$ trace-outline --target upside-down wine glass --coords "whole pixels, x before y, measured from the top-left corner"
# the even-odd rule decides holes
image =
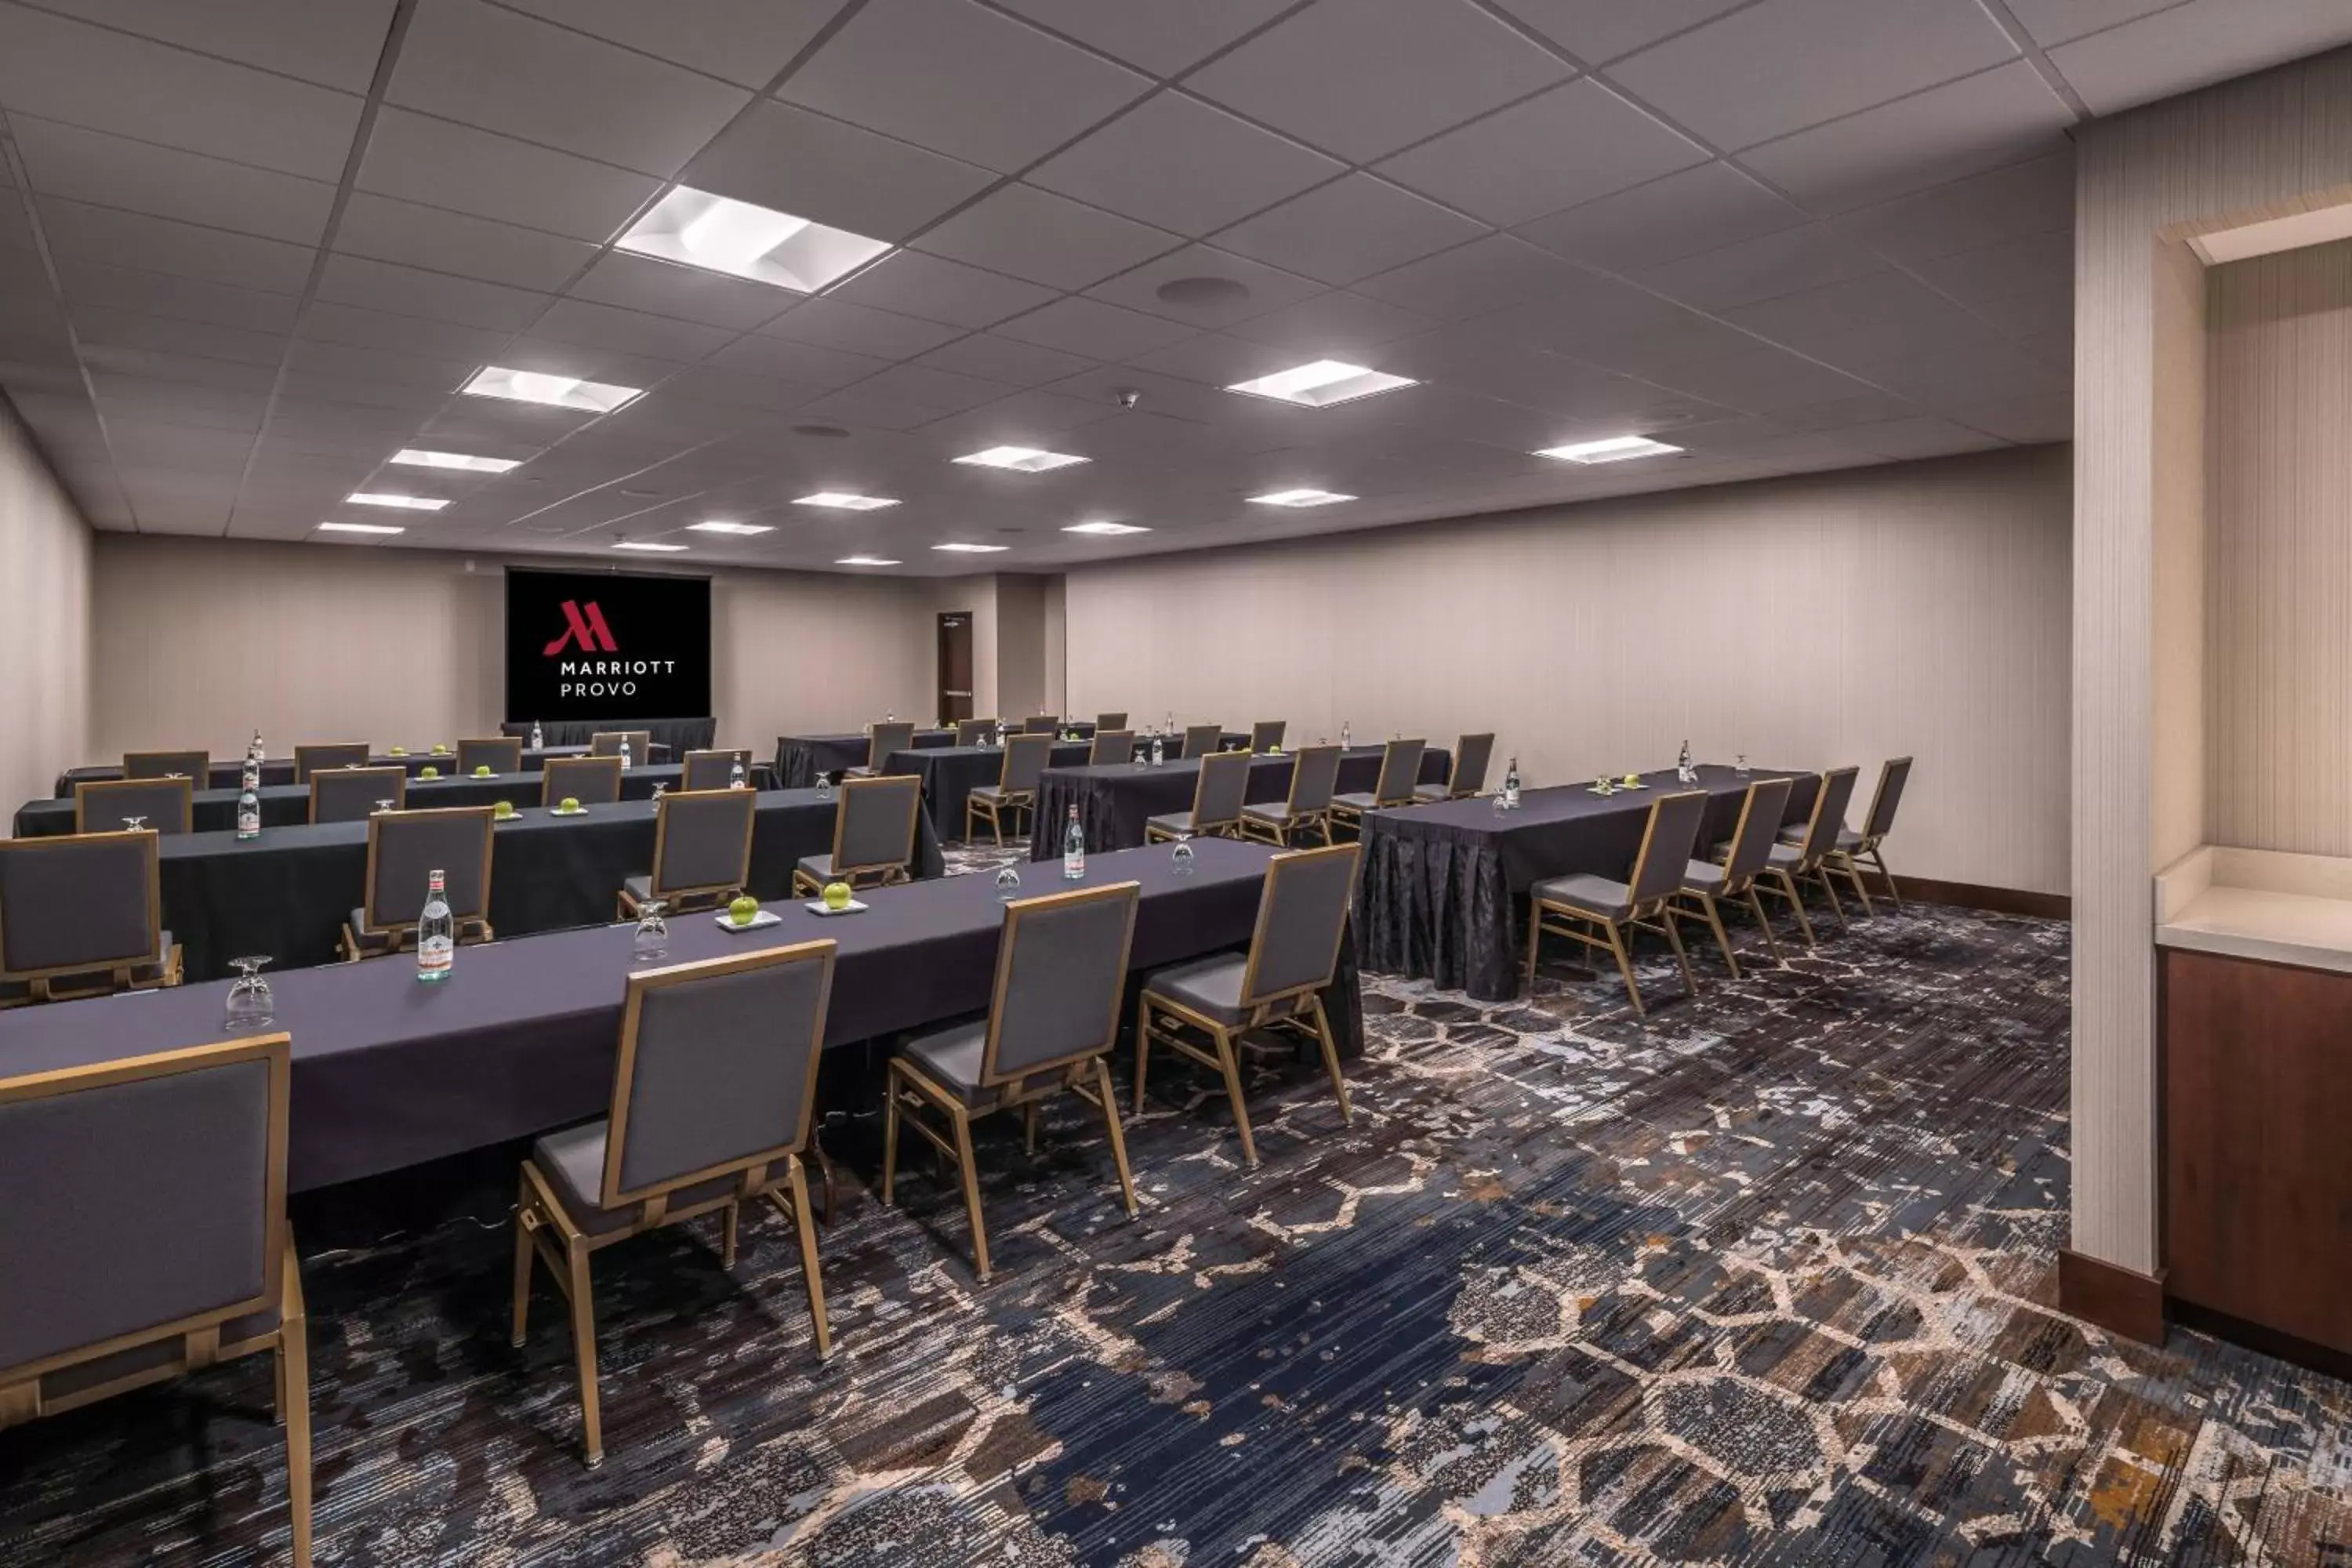
[[[660,900],[646,900],[639,904],[639,912],[633,938],[634,959],[640,963],[656,961],[666,956],[669,932],[664,915],[664,906]]]
[[[267,954],[235,957],[228,962],[239,973],[226,999],[226,1026],[233,1030],[247,1030],[268,1026],[274,1020],[274,998],[269,987],[257,972],[271,960]]]

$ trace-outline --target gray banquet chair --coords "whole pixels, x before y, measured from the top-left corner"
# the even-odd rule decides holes
[[[1239,826],[1242,837],[1261,838],[1280,847],[1292,847],[1297,835],[1309,831],[1318,834],[1328,845],[1332,839],[1328,816],[1342,753],[1337,745],[1307,746],[1294,753],[1291,784],[1285,802],[1244,805]]]
[[[1181,748],[1177,756],[1181,760],[1198,760],[1215,753],[1222,748],[1223,733],[1221,724],[1211,723],[1187,726],[1183,733]]]
[[[178,835],[193,831],[193,784],[191,777],[162,778],[125,778],[118,781],[80,781],[74,785],[75,832],[110,831],[128,826],[130,818],[136,816],[159,834]]]
[[[955,743],[960,749],[984,745],[999,721],[992,718],[973,718],[957,721]]]
[[[1413,797],[1420,802],[1442,802],[1445,800],[1474,797],[1482,792],[1490,765],[1496,736],[1491,733],[1460,735],[1448,778],[1444,782],[1415,784]]]
[[[658,900],[671,912],[725,905],[748,885],[758,796],[752,792],[722,786],[711,789],[670,791],[658,802],[653,871],[625,879],[617,900],[620,918],[635,919],[645,902]]]
[[[614,731],[592,731],[589,756],[619,758],[624,740],[627,743],[633,763],[640,766],[648,763],[652,745],[650,730],[630,730]]]
[[[1364,817],[1373,810],[1415,805],[1415,787],[1426,742],[1421,739],[1398,739],[1386,743],[1372,792],[1351,792],[1334,795],[1329,815],[1335,826],[1346,827],[1360,838]]]
[[[499,736],[458,740],[456,751],[456,770],[460,776],[472,776],[476,768],[487,765],[494,774],[521,773],[524,744],[522,737]]]
[[[881,1194],[885,1205],[894,1203],[898,1133],[902,1121],[957,1164],[971,1227],[976,1276],[985,1284],[991,1270],[971,1133],[972,1121],[997,1111],[1021,1109],[1028,1148],[1034,1154],[1039,1103],[1062,1093],[1073,1093],[1102,1112],[1127,1214],[1135,1216],[1136,1201],[1107,1058],[1117,1041],[1139,885],[1130,881],[1013,901],[1005,908],[991,1011],[985,1018],[931,1031],[909,1040],[890,1062]],[[926,1120],[926,1111],[938,1113],[940,1127]]]
[[[547,760],[541,773],[541,805],[551,809],[565,798],[576,799],[583,806],[617,802],[620,798],[622,773],[618,755],[552,758]]]
[[[1674,951],[1689,994],[1696,995],[1696,983],[1677,929],[1679,911],[1672,900],[1683,884],[1710,797],[1705,790],[1660,795],[1651,805],[1639,850],[1627,880],[1622,882],[1591,873],[1572,873],[1538,881],[1531,888],[1528,951],[1523,978],[1533,984],[1541,936],[1549,932],[1613,952],[1636,1016],[1647,1016],[1630,958],[1629,933],[1637,929],[1664,934]]]
[[[1801,884],[1806,878],[1818,878],[1842,926],[1845,917],[1828,873],[1829,859],[1837,852],[1837,835],[1843,830],[1845,814],[1858,773],[1858,767],[1850,765],[1822,773],[1811,811],[1793,841],[1773,844],[1758,886],[1790,903],[1810,951],[1819,949],[1815,931],[1802,905]]]
[[[161,922],[159,835],[152,828],[0,840],[0,1007],[175,985],[182,982],[183,953]]]
[[[296,745],[293,755],[294,783],[307,784],[314,772],[353,767],[366,767],[373,760],[372,747],[368,742],[338,742]]]
[[[215,1363],[268,1352],[274,1358],[276,1415],[285,1428],[293,1565],[310,1568],[312,1542],[310,1434],[305,1307],[286,1210],[289,1042],[279,1033],[0,1080],[0,1184],[16,1200],[0,1206],[0,1278],[11,1281],[12,1305],[0,1311],[0,1428],[77,1409],[132,1390],[177,1379]],[[144,1424],[168,1418],[152,1399],[125,1415]]]
[[[1259,721],[1254,723],[1248,747],[1251,752],[1262,754],[1276,751],[1281,747],[1286,729],[1286,721]]]
[[[856,887],[881,886],[910,879],[908,866],[913,857],[921,800],[921,781],[911,774],[845,780],[839,792],[834,847],[829,854],[802,858],[793,876],[795,894],[817,895],[827,883],[839,879]]]
[[[1842,865],[1862,896],[1866,913],[1874,913],[1865,884],[1860,875],[1859,859],[1867,856],[1885,883],[1886,892],[1897,910],[1903,908],[1899,889],[1883,858],[1883,842],[1891,830],[1914,759],[1907,756],[1885,761],[1861,832],[1844,827],[1842,816],[1831,861]],[[1801,843],[1804,836],[1800,826],[1792,825],[1782,833],[1783,839]]]
[[[487,805],[373,813],[370,817],[364,904],[352,911],[342,931],[342,952],[346,962],[414,950],[416,922],[426,900],[432,870],[445,873],[445,893],[461,945],[486,942],[495,938],[488,919],[492,868],[493,807]]]
[[[1135,1102],[1138,1115],[1144,1110],[1149,1053],[1158,1044],[1222,1073],[1247,1165],[1259,1163],[1237,1062],[1237,1040],[1251,1029],[1286,1027],[1317,1041],[1344,1121],[1353,1119],[1334,1037],[1319,994],[1333,981],[1348,921],[1361,846],[1353,843],[1278,854],[1269,860],[1254,934],[1247,954],[1225,954],[1165,968],[1150,975],[1141,991],[1136,1021]]]
[[[1106,730],[1126,730],[1129,715],[1124,711],[1098,713],[1096,722],[1097,731]]]
[[[744,771],[746,784],[751,783],[751,759],[748,750],[707,749],[688,751],[682,762],[680,789],[690,792],[723,790],[731,788],[734,767],[740,763]]]
[[[1742,974],[1721,917],[1721,906],[1727,901],[1745,901],[1755,914],[1775,962],[1781,961],[1779,945],[1756,889],[1756,878],[1764,870],[1786,809],[1792,781],[1784,778],[1757,780],[1747,790],[1734,832],[1717,862],[1694,858],[1688,864],[1676,897],[1707,921],[1734,981]]]
[[[1133,731],[1122,729],[1105,730],[1098,728],[1092,738],[1088,759],[1091,766],[1129,763],[1133,760],[1135,739]]]
[[[882,775],[888,758],[893,752],[913,749],[917,727],[913,722],[898,721],[875,724],[869,727],[869,746],[866,763],[844,770],[846,776],[863,778]]]
[[[1049,763],[1055,742],[1053,736],[1023,734],[1007,737],[997,784],[975,786],[967,797],[963,827],[966,841],[975,838],[974,823],[985,816],[998,847],[1003,846],[1006,817],[1011,817],[1017,832],[1022,815],[1034,810],[1042,773]]]
[[[177,774],[190,779],[196,789],[210,788],[210,763],[208,752],[202,750],[129,751],[123,753],[122,774],[126,780],[161,779]]]
[[[1025,718],[1021,731],[1025,734],[1058,735],[1061,726],[1060,716],[1052,714],[1039,714]]]
[[[342,768],[312,772],[309,781],[308,820],[312,824],[366,820],[380,809],[379,802],[389,800],[393,810],[404,809],[409,776],[404,767]]]
[[[1164,841],[1181,836],[1213,834],[1225,837],[1239,837],[1253,759],[1248,752],[1217,752],[1202,758],[1193,805],[1188,811],[1152,816],[1146,821],[1146,843]]]
[[[764,1199],[795,1226],[819,1357],[830,1352],[830,1336],[801,1154],[807,1146],[835,950],[829,939],[628,974],[613,1091],[606,1118],[539,1138],[521,1167],[514,1254],[511,1343],[526,1343],[533,1258],[541,1262],[567,1301],[581,1396],[586,1463],[594,1468],[604,1458],[590,1263],[594,1252],[655,1229],[719,1213],[722,1215],[722,1268],[735,1267],[740,1206]]]

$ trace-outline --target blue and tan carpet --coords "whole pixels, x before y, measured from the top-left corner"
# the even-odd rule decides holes
[[[364,1568],[420,1564],[942,1568],[969,1563],[1155,1568],[1652,1563],[1843,1565],[2338,1564],[2352,1562],[2352,1388],[2187,1332],[2158,1352],[2115,1341],[2053,1310],[2053,1251],[2067,1231],[2067,931],[2063,924],[1917,910],[1863,923],[1790,969],[1769,970],[1632,1022],[1614,984],[1562,965],[1525,1003],[1496,1007],[1370,979],[1370,1057],[1355,1069],[1356,1125],[1344,1129],[1317,1073],[1269,1055],[1255,1096],[1265,1168],[1246,1173],[1208,1081],[1155,1065],[1155,1104],[1129,1132],[1145,1208],[1130,1224],[1114,1203],[1101,1132],[1068,1100],[1029,1160],[1010,1124],[983,1140],[997,1280],[974,1288],[959,1203],[923,1168],[888,1211],[858,1188],[877,1142],[873,1117],[835,1117],[825,1134],[845,1168],[842,1217],[821,1236],[837,1352],[815,1361],[790,1238],[773,1217],[748,1227],[745,1258],[723,1275],[709,1227],[644,1239],[598,1258],[607,1463],[591,1473],[577,1460],[576,1397],[558,1300],[542,1286],[528,1350],[506,1342],[511,1155],[332,1195],[298,1209],[313,1327],[321,1563]],[[263,1362],[0,1435],[0,1565],[246,1564],[284,1560],[283,1473]]]

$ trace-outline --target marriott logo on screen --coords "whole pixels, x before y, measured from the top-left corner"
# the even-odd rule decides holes
[[[636,677],[675,673],[675,659],[563,659],[559,668],[559,697],[625,697],[637,695]],[[544,647],[543,657],[558,658],[575,642],[582,653],[618,653],[617,644],[598,604],[592,600],[583,607],[577,601],[566,600],[562,605],[566,629]]]

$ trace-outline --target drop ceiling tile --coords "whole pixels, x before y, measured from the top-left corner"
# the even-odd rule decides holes
[[[177,353],[124,347],[94,341],[85,335],[81,343],[81,362],[94,380],[107,374],[266,395],[276,382],[278,339],[260,340],[270,346],[271,358],[259,363]]]
[[[420,267],[544,292],[559,290],[595,257],[595,247],[575,239],[363,192],[353,192],[336,231],[335,250],[373,259]]]
[[[1537,348],[1575,354],[1582,346],[1633,332],[1667,328],[1687,318],[1689,312],[1677,303],[1629,283],[1596,274],[1579,272],[1574,282],[1534,300],[1460,325],[1453,334],[1459,342],[1506,348]]]
[[[636,0],[507,0],[513,7],[642,52],[749,88],[762,88],[844,8],[846,0],[694,0],[693,5],[648,6]]]
[[[1167,5],[1159,0],[1003,0],[1005,8],[1160,77],[1174,76],[1287,9],[1296,0],[1187,0],[1181,5]]]
[[[1565,257],[1616,268],[1658,264],[1796,226],[1806,219],[1800,209],[1727,163],[1717,163],[1699,166],[1522,226],[1517,233]]]
[[[374,382],[387,386],[436,391],[453,396],[478,366],[478,361],[349,345],[301,338],[294,340],[286,357],[287,371],[330,380]]]
[[[1204,329],[1213,329],[1302,301],[1324,291],[1320,284],[1207,246],[1195,245],[1145,265],[1088,290],[1087,297]],[[1164,298],[1160,290],[1181,280],[1204,278],[1238,284],[1247,292],[1236,297],[1195,300]]]
[[[1877,253],[1853,242],[1832,224],[1817,223],[1708,251],[1635,274],[1644,286],[1701,310],[1720,310],[1832,283],[1885,269],[1888,263]]]
[[[1381,173],[1498,226],[1513,226],[1709,161],[1709,153],[1595,79],[1575,80],[1415,147],[1381,164]],[[1573,155],[1545,155],[1549,149],[1574,149]]]
[[[901,398],[887,397],[865,393],[859,386],[832,392],[805,405],[799,412],[805,420],[830,421],[866,429],[908,431],[928,424],[943,416],[940,409]]]
[[[1119,411],[1124,425],[1139,418],[1156,422],[1180,419],[1200,426],[1256,422],[1273,415],[1298,412],[1283,405],[1241,397],[1216,385],[1154,374],[1137,364],[1098,367],[1057,384],[1052,391],[1109,410]],[[1119,410],[1118,395],[1129,390],[1139,395],[1137,411]]]
[[[656,359],[684,363],[698,360],[730,342],[736,334],[732,331],[569,298],[555,301],[532,326],[532,334],[557,342]]]
[[[509,339],[504,331],[418,319],[330,302],[315,301],[301,320],[300,339],[404,353],[437,356],[479,363],[488,362]]]
[[[1748,0],[1642,0],[1636,5],[1624,0],[1496,0],[1499,7],[1591,66],[1603,63],[1739,7]]]
[[[970,328],[983,328],[1055,299],[1056,290],[909,249],[888,255],[830,291],[829,297],[851,303]]]
[[[379,114],[356,184],[357,188],[603,244],[615,234],[662,189],[659,181],[542,147],[386,106]]]
[[[1743,351],[1685,362],[1648,374],[1645,379],[1689,395],[1749,414],[1778,414],[1790,409],[1867,395],[1873,389],[1864,382],[1774,346],[1758,343]]]
[[[11,127],[36,192],[304,245],[315,245],[323,234],[335,193],[334,185],[20,114],[11,115]]]
[[[795,292],[720,273],[627,253],[607,252],[570,291],[572,298],[744,331],[772,320],[803,298]]]
[[[1360,281],[1355,291],[1442,320],[1465,320],[1517,305],[1584,281],[1591,275],[1549,253],[1510,236],[1496,235]]]
[[[1486,234],[1485,227],[1370,174],[1357,173],[1307,193],[1215,236],[1220,247],[1332,284],[1346,284]]]
[[[1914,263],[2072,226],[2074,210],[2074,171],[2072,149],[1870,207],[1836,220],[1841,232],[1899,261]]]
[[[1035,184],[1182,235],[1202,236],[1344,172],[1344,165],[1181,93],[1161,92],[1034,170],[1026,177]]]
[[[1287,350],[1309,358],[1332,358],[1363,363],[1370,350],[1396,340],[1431,331],[1442,324],[1433,319],[1346,290],[1335,290],[1239,323],[1228,330],[1236,337]]]
[[[1607,76],[1665,115],[1721,148],[1737,150],[2010,60],[2019,53],[1991,17],[1978,5],[1953,5],[1943,0],[1764,0],[1612,65]]]
[[[268,403],[268,391],[236,391],[129,376],[93,374],[90,385],[100,409],[109,421],[109,433],[119,447],[176,442],[195,449],[233,452],[240,468]]]
[[[779,96],[798,104],[1006,173],[1015,172],[1150,90],[1150,80],[970,0],[870,0],[789,79]]]
[[[911,358],[961,335],[963,330],[826,297],[806,300],[761,330],[764,334],[809,344],[894,361]]]
[[[438,388],[408,386],[373,379],[352,379],[289,371],[284,377],[280,390],[286,395],[313,397],[404,411],[418,420],[436,412],[454,392],[454,386]]]
[[[0,100],[14,112],[25,113],[331,183],[339,179],[363,106],[360,98],[10,4],[0,7]]]
[[[2008,444],[1999,437],[1934,416],[1916,417],[1842,428],[1833,433],[1837,442],[1872,457],[1894,460],[1906,460],[1991,449]]]
[[[2102,31],[2135,18],[2178,5],[2184,0],[2007,0],[2011,13],[2044,48],[2092,33]]]
[[[1933,286],[1970,310],[1997,309],[2023,302],[2039,302],[2071,310],[2074,260],[2074,240],[2072,229],[2063,229],[1916,263],[1916,271]]]
[[[915,240],[915,248],[1061,289],[1079,289],[1181,244],[1180,238],[1022,183],[1003,185]]]
[[[1139,356],[1129,362],[1135,368],[1218,390],[1242,381],[1255,379],[1299,363],[1301,355],[1292,347],[1245,340],[1238,336],[1217,333],[1204,333]]]
[[[1190,337],[1193,329],[1093,299],[1071,296],[1001,326],[997,334],[1102,361],[1125,360]]]
[[[714,355],[707,362],[713,366],[825,389],[849,384],[887,368],[891,361],[757,333],[740,338]]]
[[[547,295],[501,285],[337,253],[330,257],[320,279],[317,298],[326,300],[492,330],[521,331],[550,300]]]
[[[790,105],[761,99],[688,163],[679,179],[687,185],[791,214],[873,238],[900,242],[992,184],[998,176],[980,166]]]
[[[2071,439],[2074,426],[2074,399],[2069,392],[2058,391],[1987,403],[1963,405],[1950,410],[1951,417],[1957,422],[2023,445]]]
[[[1187,85],[1202,96],[1356,163],[1367,163],[1574,74],[1570,68],[1465,0],[1340,0],[1299,12],[1192,75]]]
[[[218,284],[74,259],[58,263],[59,280],[70,312],[79,320],[81,308],[90,307],[280,334],[290,331],[300,301],[296,296],[244,289]]]
[[[2109,113],[2352,42],[2352,13],[2336,0],[2194,0],[2049,50],[2048,57],[2095,115]]]
[[[284,356],[287,340],[282,331],[257,331],[209,322],[77,303],[71,311],[74,327],[86,350],[98,345],[109,345],[134,351],[188,355],[274,369]]]
[[[918,363],[921,365],[1011,385],[1026,386],[1041,385],[1092,368],[1092,362],[1060,351],[986,333],[976,333],[926,353]]]
[[[129,261],[147,270],[292,295],[301,293],[316,253],[311,247],[120,210],[44,197],[37,203],[53,256],[106,263]]]
[[[1769,342],[1839,367],[1866,371],[1964,347],[1987,336],[1983,323],[1915,279],[1899,273],[1885,271],[1737,308],[1723,314]]]
[[[1775,410],[1774,422],[1795,431],[1830,431],[1849,426],[1909,417],[1920,412],[1918,405],[1895,394],[1875,389],[1842,398]]]
[[[1674,384],[1673,374],[1678,368],[1746,354],[1761,345],[1757,338],[1710,316],[1680,310],[1669,319],[1628,331],[1598,337],[1573,349],[1571,358],[1664,384]]]
[[[859,395],[897,399],[928,407],[941,415],[961,412],[1000,400],[1006,393],[1002,384],[914,364],[902,364],[885,371],[855,388]]]
[[[108,26],[353,93],[365,94],[387,37],[395,0],[342,0],[323,6],[313,0],[242,0],[234,5],[190,5],[184,0],[46,0],[46,8]]]
[[[828,389],[719,367],[707,363],[688,368],[663,384],[662,396],[682,398],[690,403],[709,402],[755,409],[772,414],[791,414]]]

